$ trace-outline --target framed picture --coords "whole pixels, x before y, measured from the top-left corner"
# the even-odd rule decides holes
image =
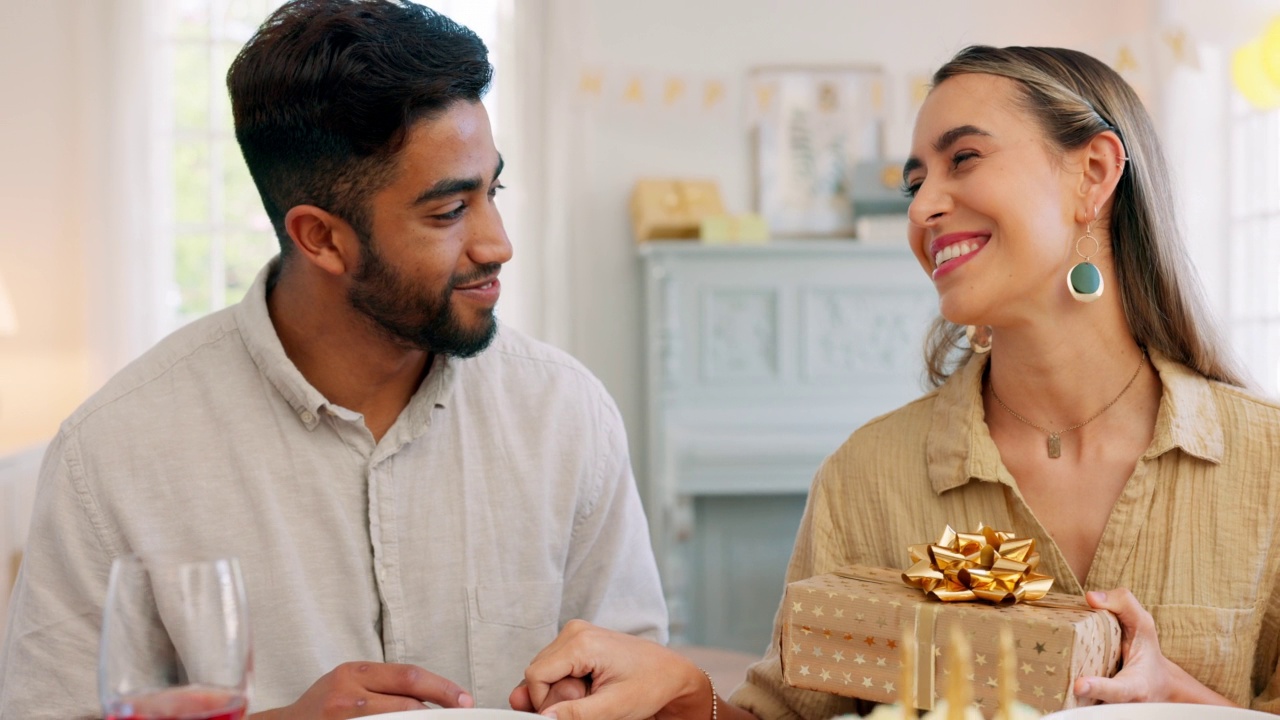
[[[855,169],[862,162],[880,160],[883,155],[884,115],[884,70],[874,66],[780,66],[753,69],[749,76],[749,97],[753,118],[755,208],[764,216],[774,237],[853,237]]]

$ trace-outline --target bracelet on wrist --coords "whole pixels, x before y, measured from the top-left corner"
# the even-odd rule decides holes
[[[699,668],[707,678],[711,689],[712,703],[711,720],[718,720],[718,695],[713,681],[709,673],[704,668]]]

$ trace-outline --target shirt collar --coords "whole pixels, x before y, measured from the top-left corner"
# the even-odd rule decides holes
[[[319,422],[321,414],[331,410],[334,415],[349,420],[357,419],[356,413],[330,403],[302,374],[286,355],[270,317],[267,302],[268,288],[272,286],[280,266],[280,259],[277,255],[262,269],[235,311],[236,322],[248,352],[263,375],[280,394],[308,430],[314,429]],[[456,361],[446,356],[437,354],[426,379],[419,387],[393,427],[400,426],[399,434],[402,442],[407,442],[421,435],[429,424],[432,408],[445,406],[451,397],[456,373]]]
[[[1191,369],[1155,351],[1148,352],[1164,387],[1153,440],[1144,458],[1149,459],[1155,458],[1176,447],[1190,455],[1216,464],[1222,461],[1224,453],[1224,435],[1211,382]]]
[[[1002,462],[986,423],[982,397],[982,382],[989,355],[975,355],[937,390],[927,441],[927,468],[932,487],[937,494],[967,484],[971,479],[1012,484],[1012,479]],[[1223,454],[1223,434],[1210,382],[1197,373],[1155,351],[1149,351],[1150,358],[1161,379],[1163,390],[1152,441],[1143,459],[1153,459],[1175,448],[1197,458],[1216,463],[1221,461]]]
[[[302,423],[311,431],[318,424],[320,413],[328,404],[327,399],[308,382],[286,355],[270,317],[267,302],[268,287],[273,284],[280,267],[280,259],[278,255],[264,266],[235,310],[236,322],[248,352],[263,375],[289,404]]]
[[[964,366],[956,371],[936,392],[931,423],[927,438],[927,463],[929,478],[935,492],[939,494],[966,484],[972,479],[999,481],[1003,466],[985,423],[981,389],[988,356],[984,354],[975,354]]]

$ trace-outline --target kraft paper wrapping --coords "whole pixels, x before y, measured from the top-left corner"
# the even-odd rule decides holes
[[[1092,703],[1078,700],[1069,690],[1079,676],[1113,676],[1120,656],[1120,626],[1112,613],[1091,609],[1081,597],[1052,593],[1035,602],[1000,606],[977,602],[939,602],[902,583],[902,571],[854,565],[837,572],[788,584],[785,594],[781,649],[784,680],[791,686],[879,702],[894,702],[900,699],[900,643],[905,628],[913,629],[919,650],[914,695],[916,708],[931,709],[946,688],[946,641],[952,625],[958,623],[973,647],[972,667],[975,702],[987,718],[997,709],[999,681],[999,625],[1006,622],[1013,628],[1018,669],[1018,700],[1045,713]]]

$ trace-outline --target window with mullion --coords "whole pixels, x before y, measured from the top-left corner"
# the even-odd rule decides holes
[[[1249,371],[1265,393],[1274,396],[1280,391],[1280,110],[1263,111],[1252,108],[1238,96],[1233,99],[1230,121],[1230,166],[1228,248],[1228,322],[1233,343],[1240,352]]]
[[[175,325],[239,301],[259,268],[277,251],[277,244],[235,140],[224,76],[232,60],[262,20],[279,4],[279,0],[182,0],[171,10],[169,40],[172,59],[172,133],[168,140],[172,158],[173,200],[171,233],[174,271]]]

